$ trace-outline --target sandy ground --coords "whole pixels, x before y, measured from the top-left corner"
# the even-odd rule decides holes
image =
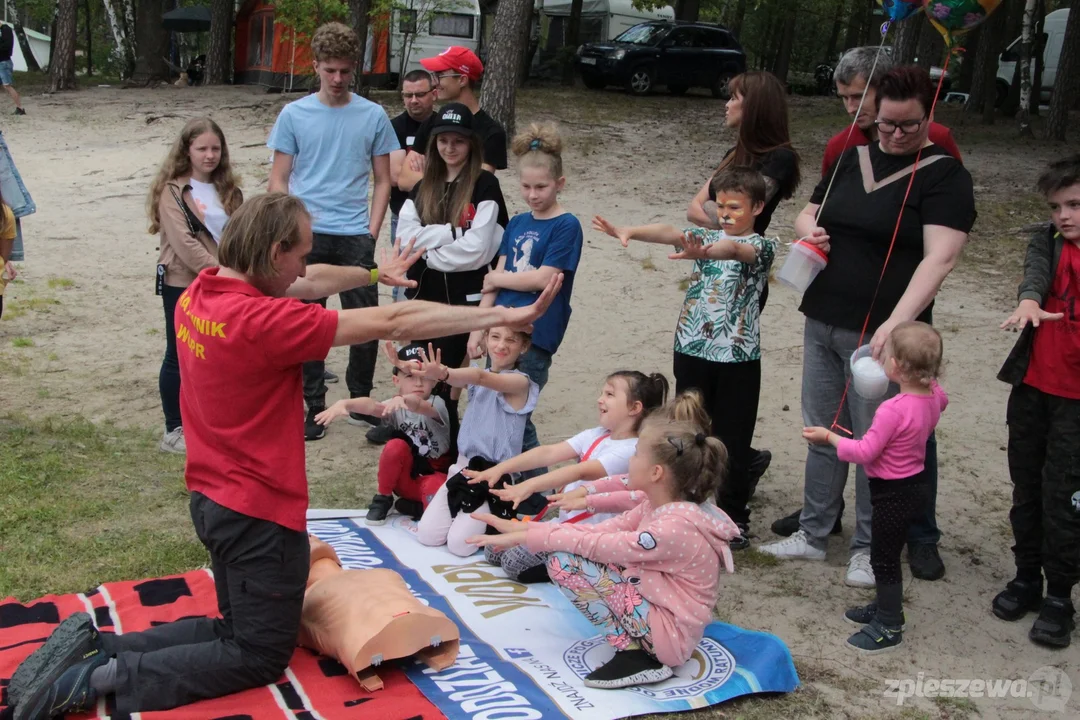
[[[939,583],[911,582],[907,594],[908,632],[903,650],[878,658],[853,657],[842,646],[851,628],[841,619],[844,607],[868,600],[870,594],[843,586],[851,521],[842,540],[832,539],[827,562],[744,568],[725,583],[717,613],[738,625],[774,632],[789,644],[805,681],[824,692],[832,717],[879,717],[900,711],[895,698],[884,697],[888,679],[1026,679],[1044,665],[1063,670],[1078,687],[1064,716],[1080,717],[1080,652],[1039,649],[1026,639],[1031,619],[1010,625],[992,618],[988,603],[1012,573],[1004,416],[1007,387],[993,379],[1015,336],[995,329],[1012,306],[1021,257],[1016,230],[1041,212],[1029,190],[1040,166],[1063,148],[1009,140],[1009,130],[957,129],[979,191],[980,221],[964,260],[940,293],[935,319],[945,335],[951,405],[939,428],[941,550],[949,572]],[[223,127],[248,194],[264,189],[269,168],[265,137],[284,98],[248,88],[129,90],[97,88],[67,95],[27,97],[28,116],[5,122],[4,135],[40,211],[24,223],[27,245],[22,284],[9,287],[9,307],[25,309],[0,324],[0,352],[32,368],[18,383],[0,378],[2,409],[36,417],[73,415],[150,428],[162,424],[156,376],[164,345],[160,301],[152,294],[157,239],[145,233],[144,194],[167,146],[187,119],[209,112]],[[598,211],[620,222],[683,221],[684,206],[732,138],[721,126],[722,104],[703,97],[630,99],[620,94],[533,90],[522,95],[519,119],[559,119],[569,139],[565,205],[585,223]],[[626,250],[589,229],[575,290],[573,319],[535,417],[544,441],[557,441],[596,423],[595,395],[606,373],[622,367],[670,373],[672,333],[689,264],[669,263],[661,249],[638,245]],[[764,383],[756,446],[771,448],[775,460],[755,499],[754,533],[771,540],[768,523],[800,505],[805,448],[799,436],[802,320],[794,292],[775,284],[764,320]],[[341,423],[307,450],[314,506],[365,506],[373,489],[377,450],[365,443],[361,430]],[[796,99],[793,114],[806,177],[816,176],[824,140],[845,122],[831,101]],[[909,700],[904,705],[938,717],[1030,717],[1037,708],[1025,699]],[[813,186],[805,180],[796,200],[781,206],[770,232],[790,240],[792,220]],[[502,183],[513,212],[524,209],[509,171]],[[392,393],[385,363],[378,369],[375,396]],[[346,351],[335,349],[328,365],[344,377]],[[13,348],[14,338],[32,338],[34,347]],[[330,401],[346,393],[343,383],[331,387]],[[378,96],[397,113],[393,95]]]

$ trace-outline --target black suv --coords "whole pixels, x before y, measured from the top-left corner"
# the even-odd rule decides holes
[[[587,88],[600,89],[611,84],[623,85],[633,94],[644,95],[654,90],[656,85],[665,85],[674,94],[681,94],[691,87],[704,87],[710,89],[716,98],[727,97],[727,84],[730,78],[746,70],[746,56],[739,43],[730,31],[718,24],[653,21],[633,26],[611,41],[585,44],[578,49],[576,62]]]

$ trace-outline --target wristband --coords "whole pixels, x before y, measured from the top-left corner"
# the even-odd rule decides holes
[[[379,271],[377,267],[370,270],[370,285],[375,285],[378,283],[379,275]]]

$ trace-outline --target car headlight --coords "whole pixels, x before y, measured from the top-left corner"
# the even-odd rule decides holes
[[[612,57],[615,61],[622,60],[626,55],[625,49],[618,49],[613,52]]]

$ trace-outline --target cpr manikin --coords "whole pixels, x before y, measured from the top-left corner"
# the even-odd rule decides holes
[[[343,570],[333,547],[311,536],[311,567],[305,595],[299,644],[340,661],[367,691],[383,688],[382,682],[371,668],[385,661],[415,655],[430,668],[439,671],[451,666],[456,660],[459,646],[459,629],[443,613],[425,605],[413,596],[402,577],[395,572],[383,569]]]

